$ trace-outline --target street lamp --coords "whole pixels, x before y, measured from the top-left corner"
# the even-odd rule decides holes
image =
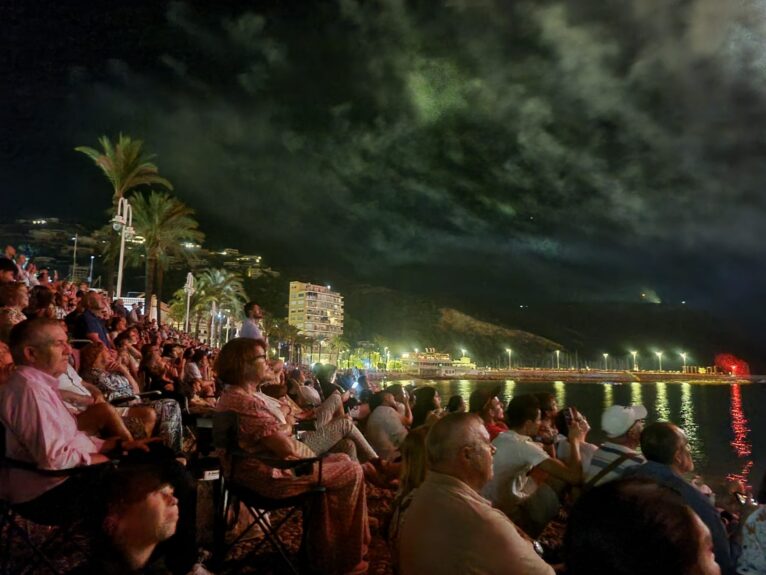
[[[603,353],[604,363],[604,370],[607,371],[608,369],[608,358],[609,354],[607,353]]]
[[[658,364],[659,370],[661,373],[662,369],[662,360],[663,352],[661,351],[657,351],[659,352],[655,352],[655,356],[656,355],[658,359]]]
[[[186,302],[186,306],[185,319],[184,324],[186,333],[189,333],[189,323],[190,301],[191,296],[195,293],[195,281],[193,276],[191,272],[188,272],[187,275],[186,282],[183,289],[187,296]]]
[[[634,371],[638,371],[637,360],[637,351],[633,351],[629,352],[631,353],[633,360],[633,369]]]
[[[418,348],[414,348],[414,350],[416,354],[419,353],[419,349]]]
[[[680,355],[682,357],[683,365],[683,369],[684,373],[686,371],[687,363],[686,364],[687,357],[687,353],[685,352],[681,352]]]
[[[73,256],[72,279],[73,283],[77,281],[76,274],[77,261],[76,258],[77,254],[78,236],[77,232],[74,237],[70,239],[74,240]]]
[[[509,371],[511,370],[512,366],[512,360],[511,362],[512,354],[512,349],[508,348],[507,347],[505,351],[508,353],[508,367]]]
[[[386,359],[386,361],[385,368],[387,372],[389,365],[389,361],[390,355],[389,348],[387,346],[384,348]]]
[[[92,286],[93,276],[93,268],[95,255],[91,255],[90,258],[90,265],[88,278],[88,282],[89,286]]]
[[[465,349],[461,349],[461,352],[462,356],[460,357],[465,357],[466,351]]]
[[[132,209],[127,199],[123,197],[119,201],[116,216],[112,219],[113,229],[121,234],[120,252],[118,263],[118,272],[116,294],[118,300],[121,296],[122,283],[123,275],[125,238],[130,239],[134,236],[134,230],[132,226]]]
[[[555,350],[556,360],[556,367],[558,371],[560,368],[560,350],[556,349],[558,350]]]

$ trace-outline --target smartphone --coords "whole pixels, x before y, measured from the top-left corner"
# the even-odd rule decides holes
[[[574,416],[573,409],[570,407],[566,407],[564,413],[564,417],[567,427],[571,427],[572,424],[574,420]]]

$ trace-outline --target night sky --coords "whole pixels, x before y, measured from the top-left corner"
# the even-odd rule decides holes
[[[97,137],[122,132],[141,139],[180,198],[196,209],[210,247],[234,247],[262,255],[269,266],[314,268],[317,281],[351,280],[494,305],[574,301],[639,301],[641,293],[757,323],[766,317],[760,298],[766,286],[762,236],[766,221],[766,4],[760,1],[684,0],[449,1],[185,2],[26,2],[0,1],[0,134],[1,217],[54,216],[101,224],[112,194],[107,181],[75,145],[97,146]]]

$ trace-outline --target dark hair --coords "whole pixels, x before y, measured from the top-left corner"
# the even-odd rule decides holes
[[[567,409],[571,409],[575,418],[579,410],[574,406],[570,406],[566,408],[559,410],[556,417],[554,422],[555,426],[559,433],[564,435],[568,435],[569,431],[569,427],[566,422],[566,413]]]
[[[386,390],[392,394],[396,400],[400,402],[404,402],[404,388],[401,384],[393,384],[386,387]]]
[[[125,320],[124,316],[118,315],[116,315],[109,319],[108,327],[108,331],[113,331],[117,330],[120,320],[124,321]]]
[[[244,307],[244,311],[245,315],[248,315],[252,309],[258,305],[255,301],[251,301],[247,303],[246,303]]]
[[[113,343],[115,347],[119,349],[126,341],[130,344],[130,330],[126,329],[118,334],[115,338]]]
[[[537,397],[532,394],[522,394],[512,398],[507,407],[506,412],[506,422],[509,427],[513,428],[521,426],[527,421],[535,421],[540,413],[540,403]]]
[[[436,409],[435,399],[436,391],[435,387],[425,386],[414,390],[413,394],[416,399],[412,412],[413,419],[411,427],[413,429],[425,423],[426,418],[430,412]]]
[[[538,400],[540,407],[541,415],[544,419],[548,414],[553,408],[553,404],[557,402],[555,395],[547,392],[541,392],[533,394]]]
[[[694,520],[694,514],[677,492],[646,479],[632,478],[615,480],[589,490],[578,501],[571,512],[564,538],[564,555],[568,575],[689,575],[699,563],[700,534]]]
[[[4,257],[0,257],[0,271],[14,271],[14,277],[17,277],[18,273],[18,267],[13,260]]]
[[[198,350],[194,350],[191,356],[191,362],[196,364],[200,362],[203,358],[205,358],[208,354],[207,350],[201,349],[196,349]]]
[[[457,412],[461,405],[465,403],[461,395],[454,395],[449,398],[446,409],[448,413],[453,413]]]
[[[671,465],[679,446],[679,437],[676,431],[676,426],[668,422],[657,422],[646,426],[641,434],[640,440],[642,453],[648,460],[667,465]]]
[[[392,395],[388,389],[387,389],[376,392],[369,401],[370,413],[371,413],[378,407],[382,405],[384,396],[387,394]]]

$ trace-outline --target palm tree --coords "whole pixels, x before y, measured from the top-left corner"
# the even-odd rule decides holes
[[[331,353],[334,351],[336,355],[335,365],[339,365],[339,361],[340,354],[350,349],[350,345],[342,336],[338,335],[330,338],[330,345]]]
[[[248,300],[244,289],[241,275],[222,268],[209,268],[202,271],[197,277],[196,290],[192,300],[198,323],[205,314],[209,313],[212,303],[216,304],[217,309],[224,311],[231,317],[238,318],[242,316],[244,304]]]
[[[183,261],[191,262],[192,257],[189,251],[183,248],[182,243],[188,241],[199,243],[203,241],[204,235],[198,228],[199,224],[194,217],[194,211],[181,201],[162,192],[153,191],[148,194],[138,194],[132,199],[133,221],[137,239],[143,238],[146,269],[145,309],[149,312],[153,294],[157,299],[157,324],[161,323],[160,306],[164,271],[176,262]]]
[[[138,186],[158,184],[172,191],[173,187],[169,181],[159,175],[157,166],[150,161],[155,156],[143,154],[143,142],[124,135],[120,133],[115,145],[105,135],[98,139],[103,151],[85,146],[76,147],[75,150],[89,156],[103,172],[113,187],[113,196],[112,200],[115,208],[120,198],[125,196],[129,190]]]

